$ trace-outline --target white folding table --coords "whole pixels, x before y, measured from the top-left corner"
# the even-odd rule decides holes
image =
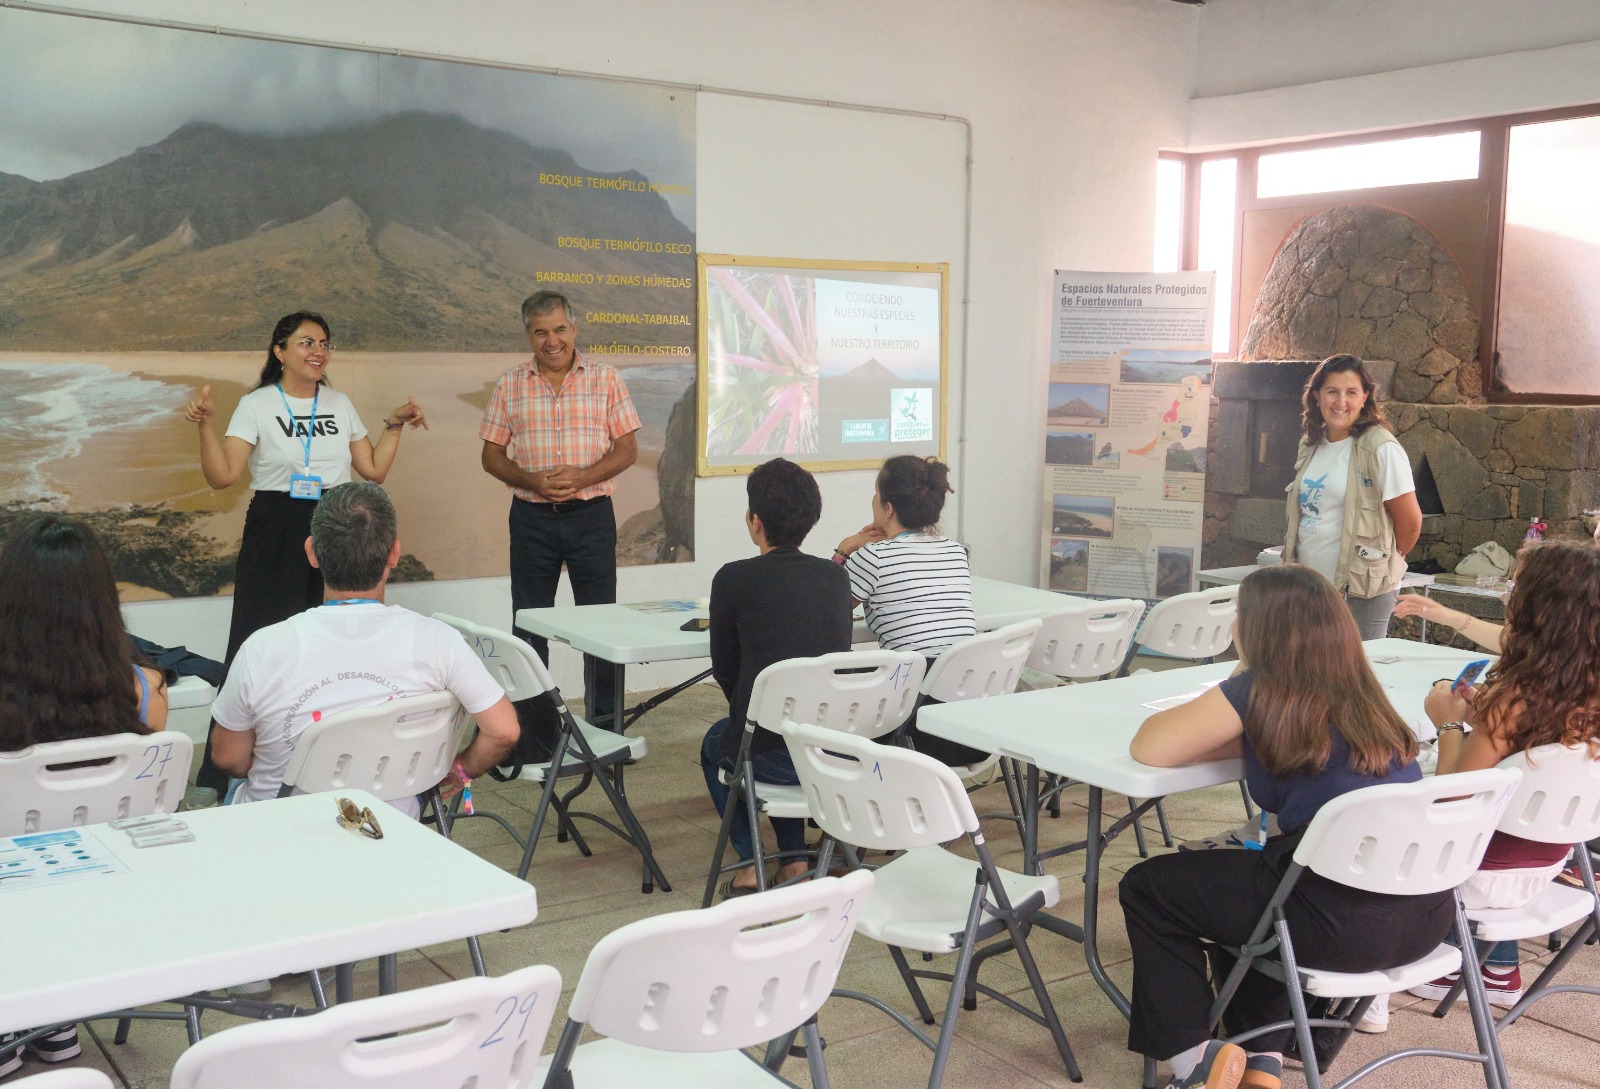
[[[1084,914],[1081,926],[1045,915],[1036,917],[1037,924],[1082,943],[1092,977],[1125,1016],[1131,1011],[1127,1000],[1106,974],[1096,946],[1100,862],[1105,846],[1164,796],[1237,781],[1244,776],[1242,759],[1229,759],[1161,769],[1137,762],[1129,754],[1129,744],[1143,721],[1153,712],[1145,703],[1200,691],[1203,683],[1226,678],[1236,666],[1231,662],[1175,669],[997,697],[923,707],[917,727],[924,732],[1020,761],[1028,765],[1023,811],[1024,867],[1034,873],[1039,859],[1082,849],[1086,859]],[[1363,643],[1370,660],[1393,657],[1399,661],[1373,664],[1374,671],[1395,709],[1425,738],[1433,735],[1421,705],[1430,685],[1442,676],[1454,677],[1464,664],[1485,655],[1404,640],[1386,639]],[[1039,774],[1054,774],[1086,785],[1089,789],[1086,839],[1042,854],[1037,849]],[[1108,791],[1144,801],[1135,811],[1103,827],[1103,794]]]
[[[706,608],[671,612],[645,612],[624,603],[519,610],[514,616],[517,628],[562,643],[612,665],[618,710],[624,709],[626,666],[655,662],[709,658],[710,640],[707,631],[682,631],[685,621],[708,616]],[[979,630],[989,630],[1064,608],[1078,599],[1053,591],[976,577],[972,579],[974,612]],[[705,671],[642,704],[622,712],[624,729],[647,711],[708,675]],[[853,635],[855,642],[869,642],[873,637],[863,621],[856,621]]]
[[[113,1011],[266,978],[360,960],[529,923],[537,916],[534,888],[361,791],[343,791],[179,813],[194,836],[192,843],[135,849],[127,833],[96,824],[85,829],[127,867],[127,871],[8,890],[0,882],[0,934],[6,935],[0,979],[0,1033],[80,1020]],[[385,838],[375,841],[336,823],[335,797],[346,797],[377,812]]]

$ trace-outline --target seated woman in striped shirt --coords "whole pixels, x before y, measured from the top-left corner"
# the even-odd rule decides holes
[[[866,623],[884,649],[920,651],[931,661],[954,641],[976,633],[967,553],[963,545],[939,534],[937,523],[947,495],[952,493],[948,465],[936,459],[903,455],[888,458],[878,473],[872,501],[873,522],[841,541],[833,557],[846,567],[854,600],[864,603]],[[915,749],[958,767],[988,758],[986,752],[916,732],[913,719],[911,735]]]

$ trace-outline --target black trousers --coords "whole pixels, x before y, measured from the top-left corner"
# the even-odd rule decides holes
[[[311,566],[304,550],[317,502],[291,498],[286,492],[256,491],[248,507],[236,567],[234,597],[224,666],[229,668],[242,644],[252,633],[320,605],[324,596],[321,572]],[[209,736],[196,777],[197,785],[217,789],[219,796],[226,790],[229,776],[212,762]]]
[[[249,504],[236,567],[233,607],[225,663],[230,666],[241,644],[255,631],[282,621],[323,602],[323,581],[320,571],[310,565],[304,548],[317,502],[292,498],[285,492],[257,491]]]
[[[613,603],[616,599],[616,525],[611,497],[561,504],[536,503],[513,497],[509,514],[510,568],[513,610],[554,606],[562,566],[566,567],[576,605]],[[612,716],[616,703],[611,665],[586,654],[585,663],[587,718]],[[548,641],[514,626],[514,633],[531,645],[548,665]]]
[[[1135,963],[1128,1050],[1165,1060],[1212,1037],[1206,1021],[1215,995],[1207,961],[1220,987],[1235,958],[1207,943],[1237,946],[1246,942],[1290,863],[1300,834],[1276,837],[1261,852],[1232,849],[1177,853],[1148,859],[1129,870],[1118,889]],[[1453,917],[1452,894],[1406,897],[1360,892],[1307,871],[1284,907],[1297,960],[1303,966],[1355,973],[1393,967],[1432,952],[1449,932]],[[1233,1034],[1290,1017],[1284,985],[1255,971],[1245,977],[1226,1014],[1226,1026]],[[1270,1033],[1247,1044],[1250,1051],[1282,1051],[1290,1038],[1289,1032]]]

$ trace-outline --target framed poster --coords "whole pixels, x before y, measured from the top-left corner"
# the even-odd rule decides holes
[[[699,401],[698,474],[704,476],[740,474],[773,457],[784,456],[814,471],[875,468],[887,457],[900,454],[944,456],[948,346],[948,264],[789,260],[701,253],[697,256]]]

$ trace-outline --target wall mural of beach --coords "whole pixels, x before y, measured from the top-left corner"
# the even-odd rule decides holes
[[[426,408],[432,430],[408,432],[386,485],[400,510],[404,579],[485,577],[507,572],[506,489],[480,470],[478,424],[496,377],[529,357],[517,310],[523,296],[548,287],[573,299],[585,352],[619,367],[643,422],[638,464],[618,478],[619,563],[688,561],[694,557],[694,98],[665,90],[5,9],[0,16],[0,252],[0,536],[37,510],[64,510],[90,520],[106,540],[127,598],[228,593],[248,494],[246,482],[217,493],[200,476],[196,432],[180,415],[190,392],[209,383],[222,425],[255,382],[275,318],[303,307],[326,315],[338,347],[328,372],[370,428],[410,396]]]

